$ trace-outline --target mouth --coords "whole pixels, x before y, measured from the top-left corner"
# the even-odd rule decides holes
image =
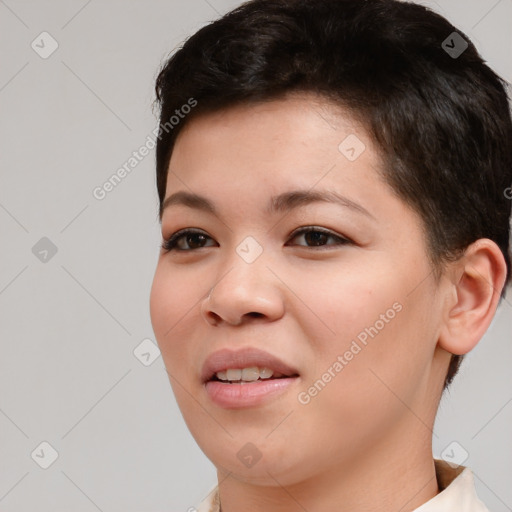
[[[286,363],[279,358],[269,353],[259,349],[253,348],[246,348],[237,350],[223,349],[210,354],[204,363],[201,374],[202,383],[205,383],[211,380],[231,383],[250,382],[261,380],[275,379],[296,377],[300,374],[296,369]]]
[[[278,379],[298,377],[299,373],[294,373],[290,375],[284,374],[265,367],[252,366],[241,369],[232,368],[216,372],[208,381],[215,381],[230,384],[246,384],[252,382],[273,380]]]
[[[280,359],[267,352],[252,347],[236,351],[225,349],[215,352],[206,359],[201,375],[202,381],[208,396],[213,402],[224,408],[237,408],[255,406],[259,405],[284,392],[301,379],[298,371]]]

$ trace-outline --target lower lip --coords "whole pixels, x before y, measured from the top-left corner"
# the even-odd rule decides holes
[[[218,381],[208,381],[205,385],[206,391],[210,399],[219,406],[226,408],[235,408],[255,406],[265,402],[271,398],[283,393],[293,384],[298,380],[298,377],[287,377],[289,378],[268,379],[242,383],[237,383],[231,384]]]

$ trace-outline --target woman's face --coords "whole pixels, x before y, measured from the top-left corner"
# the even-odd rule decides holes
[[[179,407],[190,431],[203,451],[217,467],[244,481],[289,485],[321,473],[350,467],[353,461],[412,455],[418,444],[430,447],[432,425],[448,359],[436,345],[442,317],[439,283],[434,280],[420,219],[379,177],[380,158],[366,131],[349,116],[315,100],[315,96],[297,95],[257,105],[237,107],[193,119],[179,135],[170,161],[166,198],[179,192],[199,195],[214,207],[214,213],[199,201],[174,200],[163,211],[162,234],[165,239],[187,227],[196,233],[181,236],[170,251],[161,250],[153,283],[150,302],[152,324]],[[207,357],[224,349],[236,352],[245,348],[262,350],[287,364],[289,378],[265,380],[246,384],[202,381]],[[262,357],[237,361],[234,355],[231,364],[219,359],[217,368],[272,367],[273,363]],[[341,200],[308,200],[312,195],[337,194]],[[220,377],[240,378],[238,371]],[[247,369],[243,376],[259,375]]]

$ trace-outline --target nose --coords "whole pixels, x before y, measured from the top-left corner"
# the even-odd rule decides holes
[[[249,263],[234,260],[228,270],[222,273],[220,278],[216,282],[209,296],[205,297],[201,305],[201,314],[209,324],[217,326],[222,325],[239,325],[250,322],[265,322],[274,321],[282,317],[284,313],[284,298],[282,281],[276,276],[276,272],[267,266],[266,261],[261,257],[256,261]]]

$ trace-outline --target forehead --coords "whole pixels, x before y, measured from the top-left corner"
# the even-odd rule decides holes
[[[235,179],[239,185],[248,177],[276,185],[283,178],[312,186],[311,179],[315,176],[319,177],[333,167],[342,168],[346,175],[357,173],[360,179],[364,168],[370,170],[380,168],[382,164],[373,143],[361,122],[347,110],[314,93],[291,93],[281,98],[263,102],[238,105],[214,112],[200,114],[187,122],[178,136],[170,159],[168,185],[173,173],[179,174],[186,171],[187,178],[193,180],[197,177],[213,183],[223,175],[224,180]]]

